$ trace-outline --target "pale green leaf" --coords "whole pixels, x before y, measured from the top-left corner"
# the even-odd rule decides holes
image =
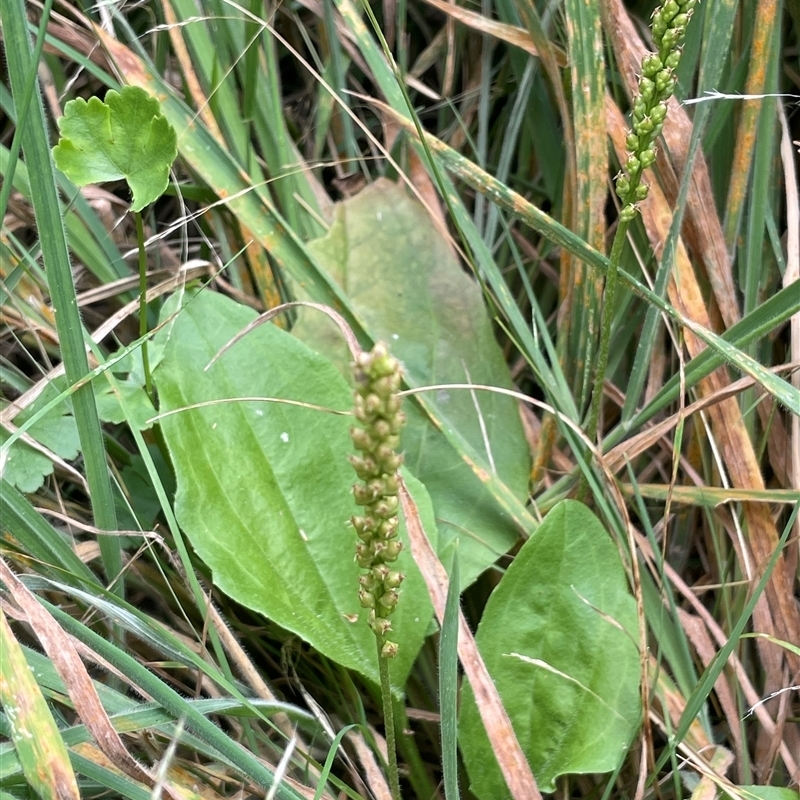
[[[27,432],[30,437],[61,458],[68,461],[75,459],[78,455],[80,445],[78,431],[70,402],[54,408],[30,427]],[[43,485],[44,478],[52,474],[54,466],[51,458],[23,441],[17,440],[11,447],[4,466],[3,477],[22,492],[28,494],[35,492]],[[51,383],[33,404],[15,417],[14,424],[20,426],[52,400],[58,392],[57,386],[63,386],[63,382]],[[10,435],[0,428],[0,443],[5,442]]]
[[[381,179],[351,199],[336,206],[336,218],[328,234],[308,246],[350,298],[353,309],[376,336],[386,341],[416,385],[464,383],[513,388],[508,369],[495,338],[478,284],[464,272],[425,208],[402,187]],[[459,537],[462,582],[465,587],[517,541],[518,532],[482,482],[412,401],[404,406],[410,420],[403,437],[407,468],[424,483],[431,496],[443,543]],[[530,458],[515,400],[485,391],[439,389],[434,398],[447,423],[470,443],[521,501],[527,498]],[[319,312],[303,311],[293,333],[346,369],[349,360],[335,327]]]
[[[98,412],[102,421],[118,424],[126,423],[140,430],[150,429],[156,411],[145,387],[145,379],[141,348],[130,352],[114,364],[112,371],[116,379],[113,386],[110,381],[97,381],[93,383]],[[155,369],[161,358],[163,346],[156,343],[150,343],[149,353],[151,369]],[[131,416],[126,416],[117,393],[121,395]]]

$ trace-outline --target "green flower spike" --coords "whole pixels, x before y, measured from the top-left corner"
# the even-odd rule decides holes
[[[697,0],[667,0],[652,16],[652,36],[658,52],[646,55],[643,60],[638,94],[632,104],[632,129],[627,133],[626,144],[628,155],[622,171],[616,176],[616,192],[622,202],[620,217],[609,257],[603,301],[602,324],[591,405],[586,432],[588,439],[595,442],[598,428],[614,313],[617,273],[628,227],[637,214],[638,203],[646,199],[649,189],[642,181],[642,173],[656,161],[655,141],[661,132],[667,112],[667,102],[673,93],[676,85],[675,71],[680,61],[682,43]],[[580,495],[585,495],[587,485],[584,479]]]
[[[623,203],[621,217],[623,221],[630,221],[635,217],[637,204],[648,196],[648,186],[641,183],[642,172],[654,163],[656,154],[654,143],[661,131],[667,111],[667,102],[673,93],[676,85],[675,71],[680,61],[682,43],[697,0],[669,0],[655,11],[652,20],[652,35],[658,52],[649,54],[643,60],[638,96],[633,102],[632,115],[632,127],[626,142],[629,154],[623,170],[616,178],[616,191]]]
[[[350,461],[360,481],[353,486],[354,501],[363,508],[363,513],[350,518],[359,540],[356,549],[356,561],[365,572],[359,578],[360,587],[359,598],[362,607],[369,609],[368,623],[380,642],[380,650],[382,658],[393,658],[397,653],[398,645],[385,639],[391,628],[389,618],[397,606],[400,586],[405,576],[391,567],[402,550],[402,543],[396,538],[399,524],[398,511],[399,468],[404,458],[397,451],[400,431],[406,419],[400,408],[401,402],[398,396],[402,378],[399,362],[389,355],[387,347],[382,343],[377,343],[371,352],[361,352],[354,365],[356,387],[354,398],[354,415],[363,427],[352,427],[351,434],[354,446],[362,455],[350,456]]]

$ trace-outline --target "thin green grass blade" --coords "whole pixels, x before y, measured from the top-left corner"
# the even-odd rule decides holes
[[[24,84],[18,92],[22,114],[15,127],[7,163],[8,174],[4,173],[4,181],[0,189],[0,220],[4,220],[8,205],[22,143],[22,133],[27,121],[27,117],[36,88],[37,72],[32,70],[27,73]],[[40,25],[37,32],[32,54],[32,63],[38,64],[41,58],[45,39],[45,34],[53,4],[53,0],[46,0],[43,6]],[[13,106],[13,98],[9,97],[11,103]]]
[[[173,738],[180,724],[159,703],[138,701],[125,692],[115,691],[100,681],[94,679],[93,684],[113,726],[120,733],[131,733],[155,729],[168,738]],[[288,703],[250,698],[243,701],[226,696],[212,699],[206,698],[185,701],[205,716],[227,715],[241,720],[256,719],[268,722],[271,715],[284,714],[300,727],[313,735],[319,733],[319,723],[310,713]],[[68,695],[68,689],[48,658],[29,647],[22,647],[26,664],[25,670],[34,675],[45,696],[58,700]],[[11,742],[1,742],[0,747],[0,784],[6,784],[22,774],[22,766],[15,756]],[[74,749],[78,745],[94,740],[85,724],[59,728],[58,734],[68,748]],[[188,731],[182,730],[181,743],[196,753],[218,762],[222,754]],[[29,587],[35,584],[35,580],[25,580]]]
[[[359,154],[352,117],[346,111],[350,106],[349,97],[346,91],[346,69],[348,62],[344,54],[339,40],[336,34],[333,0],[323,0],[324,18],[324,26],[329,55],[329,69],[333,88],[338,98],[339,105],[334,104],[334,113],[341,126],[341,138],[345,156],[349,159],[355,159]]]
[[[497,181],[490,175],[431,135],[425,135],[428,146],[441,159],[444,166],[477,190],[487,194],[555,244],[565,247],[604,274],[607,268],[607,259],[562,225],[534,206],[517,193]],[[794,413],[800,413],[800,391],[767,370],[754,359],[731,344],[728,338],[717,335],[685,317],[670,304],[624,270],[619,270],[619,278],[635,294],[689,330],[730,364],[752,377],[780,402]],[[398,122],[413,136],[417,133],[412,123],[404,117],[397,115]]]
[[[106,788],[111,796],[123,798],[127,800],[152,800],[152,790],[138,783],[134,783],[131,779],[115,770],[101,764],[94,760],[73,751],[70,755],[71,761],[76,771],[90,779],[94,784]]]
[[[458,781],[458,655],[457,651],[460,604],[460,574],[457,541],[449,577],[449,583],[439,644],[439,694],[443,779],[446,800],[459,800],[460,795]]]
[[[478,90],[477,117],[477,123],[478,129],[475,138],[475,160],[486,169],[489,146],[488,136],[490,119],[493,75],[492,65],[493,51],[489,37],[483,35],[481,44],[480,67],[480,85]],[[488,226],[485,222],[486,208],[486,199],[482,196],[476,196],[475,200],[473,216],[476,227],[482,234],[488,246],[492,247],[492,241],[488,234]],[[484,0],[482,7],[484,14],[490,17],[493,3],[489,0]],[[506,128],[513,130],[513,123]]]
[[[220,63],[221,48],[214,42],[214,35],[210,27],[211,20],[217,26],[223,26],[222,36],[228,33],[226,19],[209,20],[204,17],[198,17],[196,5],[190,0],[167,0],[180,25],[179,30],[185,40],[190,52],[192,65],[208,101],[213,98],[213,104],[209,103],[227,145],[229,154],[244,170],[256,169],[252,176],[255,183],[264,178],[251,162],[247,126],[243,124],[239,101],[236,95],[231,64]],[[234,13],[234,9],[228,9],[227,17]],[[217,41],[221,34],[218,30]]]
[[[800,310],[800,297],[796,288],[790,285],[775,294],[736,324],[727,330],[720,338],[740,350],[768,335],[770,331],[787,321]],[[639,412],[627,425],[623,425],[619,430],[626,433],[640,427],[677,398],[681,384],[681,375],[673,375],[646,407]],[[686,364],[684,375],[686,389],[692,388],[703,378],[726,363],[726,358],[717,350],[709,348]],[[606,442],[609,446],[621,440],[622,436],[613,432]]]
[[[319,778],[318,786],[314,795],[314,800],[320,800],[323,794],[341,743],[348,732],[357,726],[355,724],[351,724],[342,728],[331,743],[323,768]]]
[[[12,535],[26,555],[38,560],[37,570],[74,586],[82,586],[88,589],[98,590],[96,577],[57,530],[50,525],[41,514],[37,512],[24,496],[4,479],[0,479],[0,506],[2,510],[3,527]]]
[[[688,641],[683,627],[678,623],[679,617],[671,584],[666,576],[661,549],[656,539],[643,496],[638,490],[638,483],[632,467],[629,463],[627,467],[630,482],[634,489],[636,506],[652,551],[658,575],[660,590],[647,570],[641,570],[641,576],[644,606],[647,620],[654,634],[654,649],[657,658],[665,657],[677,684],[684,696],[688,696],[697,682],[697,676]],[[667,604],[663,603],[666,595]]]
[[[40,97],[36,90],[30,106],[28,121],[23,131],[23,147],[31,181],[32,196],[40,237],[41,247],[54,309],[62,356],[68,381],[74,384],[85,376],[88,370],[82,323],[78,311],[62,218],[58,200],[45,119]],[[86,385],[75,393],[73,402],[96,524],[105,531],[116,531],[116,517],[100,424],[91,387]],[[27,29],[25,9],[22,0],[8,0],[2,3],[2,20],[5,32],[6,56],[13,88],[21,90],[30,71],[35,71]],[[99,544],[108,581],[117,581],[118,591],[124,590],[121,579],[122,561],[119,539],[114,536],[100,536]],[[16,108],[20,116],[24,109]]]
[[[529,112],[529,103],[534,77],[537,71],[537,62],[531,58],[522,74],[505,131],[495,173],[499,181],[506,183],[511,175],[512,164],[518,151],[520,132]],[[495,203],[489,204],[484,232],[484,239],[490,249],[494,248],[501,211]],[[485,201],[485,195],[477,195],[475,201],[477,210],[479,200]],[[504,221],[503,228],[507,232],[507,225]]]
[[[267,790],[274,784],[274,773],[262,764],[258,758],[246,750],[190,704],[177,692],[165,684],[147,669],[118,647],[108,641],[59,608],[40,598],[42,603],[64,629],[96,652],[124,674],[165,709],[175,720],[186,718],[186,727],[219,751],[221,755],[252,781]],[[279,800],[302,800],[302,796],[283,783],[278,789],[276,796]]]
[[[259,78],[259,54],[257,46],[250,46],[245,49],[244,57],[239,65],[240,69],[242,90],[242,118],[250,123],[254,120],[256,111],[256,89]],[[249,0],[247,4],[242,4],[249,13],[249,18],[244,21],[244,35],[245,41],[255,43],[260,33],[260,27],[256,21],[259,10],[264,5],[258,0]]]

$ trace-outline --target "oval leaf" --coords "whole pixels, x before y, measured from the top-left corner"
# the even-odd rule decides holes
[[[488,601],[475,640],[493,678],[542,791],[553,792],[555,777],[568,773],[613,771],[623,756],[640,720],[639,673],[636,609],[617,550],[599,520],[581,503],[565,500],[552,509],[539,529],[523,546]],[[460,721],[460,741],[475,795],[495,800],[509,796],[479,718],[473,695],[465,690]]]
[[[346,458],[352,451],[349,433],[352,418],[298,405],[247,400],[182,411],[161,420],[177,477],[176,516],[200,556],[213,570],[214,584],[236,601],[267,616],[337,662],[378,681],[376,645],[357,598],[359,569],[354,560],[356,536],[347,521],[357,510],[350,489],[356,477]],[[162,362],[154,373],[163,412],[224,398],[283,398],[329,409],[350,411],[352,391],[332,364],[274,325],[260,325],[204,372],[213,355],[255,317],[254,312],[218,294],[202,291],[185,305],[170,328]],[[394,686],[402,686],[423,640],[433,611],[421,576],[407,549],[398,560],[398,568],[407,574],[392,625],[400,650],[391,667]],[[415,482],[415,497],[432,513],[421,486]],[[167,305],[163,318],[175,310]]]
[[[401,187],[383,178],[336,207],[336,216],[328,235],[309,244],[309,248],[349,296],[352,306],[376,336],[391,344],[392,352],[401,360],[414,385],[466,383],[512,388],[511,378],[502,353],[496,341],[479,286],[462,268],[426,210]],[[459,537],[462,584],[466,586],[517,542],[519,532],[478,477],[415,404],[408,401],[405,409],[409,419],[404,435],[406,466],[423,482],[431,495],[443,543]],[[487,465],[523,502],[527,498],[530,458],[515,399],[486,391],[442,390],[435,392],[436,403],[451,427],[459,431],[485,460]],[[293,333],[343,367],[349,361],[339,335],[329,321],[318,314],[302,312]]]

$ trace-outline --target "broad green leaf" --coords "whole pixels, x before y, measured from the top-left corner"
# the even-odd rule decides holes
[[[80,98],[67,103],[58,124],[62,137],[52,151],[56,166],[78,185],[126,179],[133,195],[132,210],[139,211],[159,197],[167,187],[170,168],[177,154],[176,132],[161,113],[159,101],[138,87],[126,86],[119,92],[109,89],[104,102],[93,96],[88,102]]]
[[[357,510],[350,489],[356,477],[346,458],[353,451],[348,432],[352,418],[298,405],[248,400],[182,411],[161,420],[177,477],[176,516],[196,550],[212,570],[215,585],[242,604],[261,613],[302,638],[326,656],[377,681],[376,644],[357,599],[359,570],[354,561],[355,536],[347,521]],[[350,411],[351,390],[332,364],[274,325],[261,325],[219,359],[207,372],[203,370],[219,349],[254,318],[254,312],[220,295],[204,291],[191,299],[168,330],[164,358],[155,373],[162,413],[221,398],[280,397],[337,411]],[[432,614],[424,582],[407,550],[397,562],[407,576],[392,623],[400,651],[391,666],[394,685],[401,688],[422,642]],[[432,514],[422,487],[414,481],[411,488],[432,523]],[[166,305],[164,319],[175,310]]]
[[[53,409],[31,426],[27,432],[33,439],[66,461],[75,459],[78,455],[80,446],[79,437],[71,403],[65,403]],[[50,458],[21,440],[17,440],[10,448],[3,470],[3,477],[22,492],[28,494],[35,492],[42,486],[45,477],[53,473],[53,463]],[[52,401],[59,390],[55,384],[50,384],[31,406],[18,414],[14,421],[16,426],[20,426],[47,404]],[[7,432],[0,428],[0,444],[10,438]],[[62,380],[59,385],[62,389],[64,385]]]
[[[478,284],[463,271],[425,209],[400,186],[381,179],[356,196],[336,206],[335,220],[328,234],[308,246],[349,297],[353,308],[374,334],[387,342],[416,385],[467,383],[512,388],[512,383],[503,356],[496,342]],[[519,532],[501,512],[486,487],[413,402],[405,403],[409,421],[403,439],[407,468],[424,483],[431,496],[443,544],[458,536],[463,586],[467,585],[516,542]],[[494,467],[497,475],[523,501],[527,495],[530,461],[516,400],[490,392],[443,388],[434,394],[447,424],[451,425]],[[329,356],[343,368],[349,359],[331,322],[317,312],[304,311],[293,332],[315,349]]]
[[[617,549],[597,518],[581,503],[565,500],[552,509],[534,535],[525,543],[489,599],[475,638],[542,791],[553,792],[555,778],[562,774],[612,771],[619,764],[640,721],[639,674],[636,610]],[[460,724],[461,745],[474,792],[479,798],[498,800],[509,796],[484,730],[471,691],[464,692]]]

